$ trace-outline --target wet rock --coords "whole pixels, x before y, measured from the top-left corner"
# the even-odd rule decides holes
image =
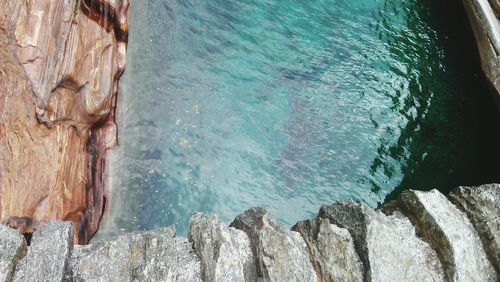
[[[87,246],[75,246],[71,259],[67,279],[73,281],[191,281],[201,281],[201,272],[199,260],[191,249],[191,245],[186,238],[180,238],[174,237],[176,230],[172,227],[152,231],[133,233],[120,236],[110,241],[101,241]]]
[[[16,265],[20,258],[25,255],[26,249],[26,242],[23,236],[17,231],[4,225],[0,225],[0,282],[11,281]]]
[[[250,246],[250,241],[247,235],[243,231],[230,227],[226,227],[222,221],[216,216],[211,216],[201,213],[196,213],[191,216],[189,227],[189,239],[192,243],[196,253],[201,261],[203,276],[205,281],[257,281],[254,258]]]
[[[410,190],[402,193],[398,199],[398,202],[405,214],[409,217],[416,227],[418,234],[433,246],[437,252],[443,265],[447,280],[452,281],[497,281],[494,269],[487,258],[479,237],[476,231],[465,214],[448,201],[446,197],[436,190],[428,192],[423,192]]]
[[[38,230],[34,232],[27,254],[19,263],[14,274],[14,281],[63,281],[65,274],[69,258],[73,245],[73,228],[71,223],[65,222],[52,221],[45,224]]]
[[[231,225],[245,232],[250,237],[251,246],[255,259],[258,278],[266,280],[277,281],[317,281],[317,276],[312,266],[306,244],[298,232],[286,230],[270,216],[267,210],[261,207],[254,207],[237,216]]]
[[[414,228],[408,219],[397,212],[389,216],[371,209],[366,205],[349,202],[341,202],[321,208],[318,217],[328,219],[331,223],[347,229],[353,237],[356,249],[364,265],[365,276],[368,281],[443,281],[443,273],[441,265],[436,254],[429,245],[416,236]]]
[[[496,270],[497,274],[500,274],[500,184],[488,184],[477,187],[460,187],[451,192],[448,196],[451,202],[455,204],[459,209],[466,213],[471,222],[474,226],[481,238],[482,243],[489,258]]]
[[[306,242],[311,254],[311,261],[316,270],[320,281],[363,281],[363,267],[358,255],[355,250],[353,240],[351,236],[347,230],[330,223],[328,219],[322,218],[316,218],[316,219],[299,222],[291,229],[300,233]]]

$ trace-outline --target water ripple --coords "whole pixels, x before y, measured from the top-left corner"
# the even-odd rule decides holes
[[[478,67],[462,61],[462,52],[473,53],[463,27],[454,29],[441,19],[443,1],[320,0],[292,1],[251,0],[140,0],[132,4],[127,71],[122,81],[118,113],[121,147],[112,154],[110,170],[112,197],[101,234],[176,224],[182,234],[191,212],[201,210],[218,213],[227,222],[244,209],[257,204],[269,207],[286,225],[314,214],[321,205],[337,200],[350,198],[375,206],[392,192],[402,188],[430,188],[484,180],[491,175],[483,169],[488,163],[479,151],[475,158],[476,147],[492,148],[469,136],[481,136],[481,129],[468,123],[472,116],[487,124],[477,113],[486,111],[482,103],[472,102],[474,92],[484,88],[481,80],[473,76]],[[449,18],[460,18],[462,11],[447,8]],[[486,140],[499,140],[497,136],[486,136]],[[480,173],[474,175],[476,165]]]

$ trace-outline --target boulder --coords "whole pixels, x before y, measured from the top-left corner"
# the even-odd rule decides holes
[[[63,281],[65,276],[66,271],[70,254],[73,247],[73,225],[69,222],[52,221],[45,224],[39,229],[34,232],[31,240],[31,244],[28,249],[27,255],[19,262],[15,272],[13,281]]]
[[[0,224],[0,282],[11,281],[16,265],[20,258],[25,255],[26,251],[26,242],[23,236],[17,231],[9,227]]]
[[[75,246],[71,259],[67,279],[71,281],[187,281],[201,281],[201,272],[199,260],[191,249],[191,245],[186,238],[180,238],[174,237],[175,231],[174,227],[170,227],[152,231],[131,233],[107,241],[100,241],[91,245]]]
[[[328,219],[322,218],[316,218],[316,219],[299,222],[291,229],[300,233],[304,239],[308,247],[311,254],[311,261],[317,272],[319,280],[324,281],[363,281],[363,267],[359,257],[355,250],[353,239],[347,230],[330,223]]]
[[[222,221],[215,215],[211,216],[201,213],[196,213],[191,216],[189,227],[189,239],[192,243],[195,251],[200,259],[204,281],[254,281],[257,279],[254,259],[250,245],[250,241],[247,235],[243,231],[230,227],[226,227]]]
[[[457,206],[461,211],[465,212],[471,222],[480,236],[483,246],[498,275],[500,274],[500,184],[487,184],[477,187],[460,187],[451,192],[448,196],[449,200]]]
[[[255,258],[257,274],[258,278],[270,281],[317,281],[317,276],[312,266],[307,247],[305,242],[299,233],[293,231],[285,230],[276,220],[272,218],[267,210],[261,207],[254,207],[237,216],[231,225],[245,232],[250,239],[252,251]]]
[[[329,206],[323,206],[320,210],[318,217],[328,219],[331,223],[347,229],[353,237],[355,247],[364,265],[365,276],[367,281],[443,281],[444,277],[442,267],[435,251],[415,234],[415,230],[410,221],[400,213],[396,212],[388,217],[381,212],[373,210],[366,205],[345,201],[347,202],[339,202]]]
[[[426,192],[409,190],[403,192],[398,199],[398,203],[405,214],[411,219],[412,223],[416,226],[417,232],[423,238],[437,251],[444,268],[446,279],[450,281],[497,281],[496,275],[492,265],[488,260],[480,239],[477,232],[465,214],[462,212],[437,190]]]

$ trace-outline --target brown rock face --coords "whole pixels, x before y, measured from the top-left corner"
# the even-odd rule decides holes
[[[102,188],[105,151],[116,143],[116,127],[114,121],[114,111],[119,78],[123,72],[125,64],[127,33],[128,0],[0,0],[0,222],[16,228],[23,232],[31,232],[48,219],[72,220],[75,227],[75,240],[81,243],[87,242],[96,231],[105,205],[105,199]]]

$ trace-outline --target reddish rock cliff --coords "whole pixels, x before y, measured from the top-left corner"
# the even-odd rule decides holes
[[[124,70],[127,38],[128,0],[0,0],[0,222],[14,227],[23,232],[31,232],[41,224],[51,219],[70,220],[75,224],[75,240],[86,243],[96,231],[105,205],[105,199],[102,188],[102,175],[106,149],[114,145],[116,138],[116,129],[114,121],[114,110],[119,79]]]

